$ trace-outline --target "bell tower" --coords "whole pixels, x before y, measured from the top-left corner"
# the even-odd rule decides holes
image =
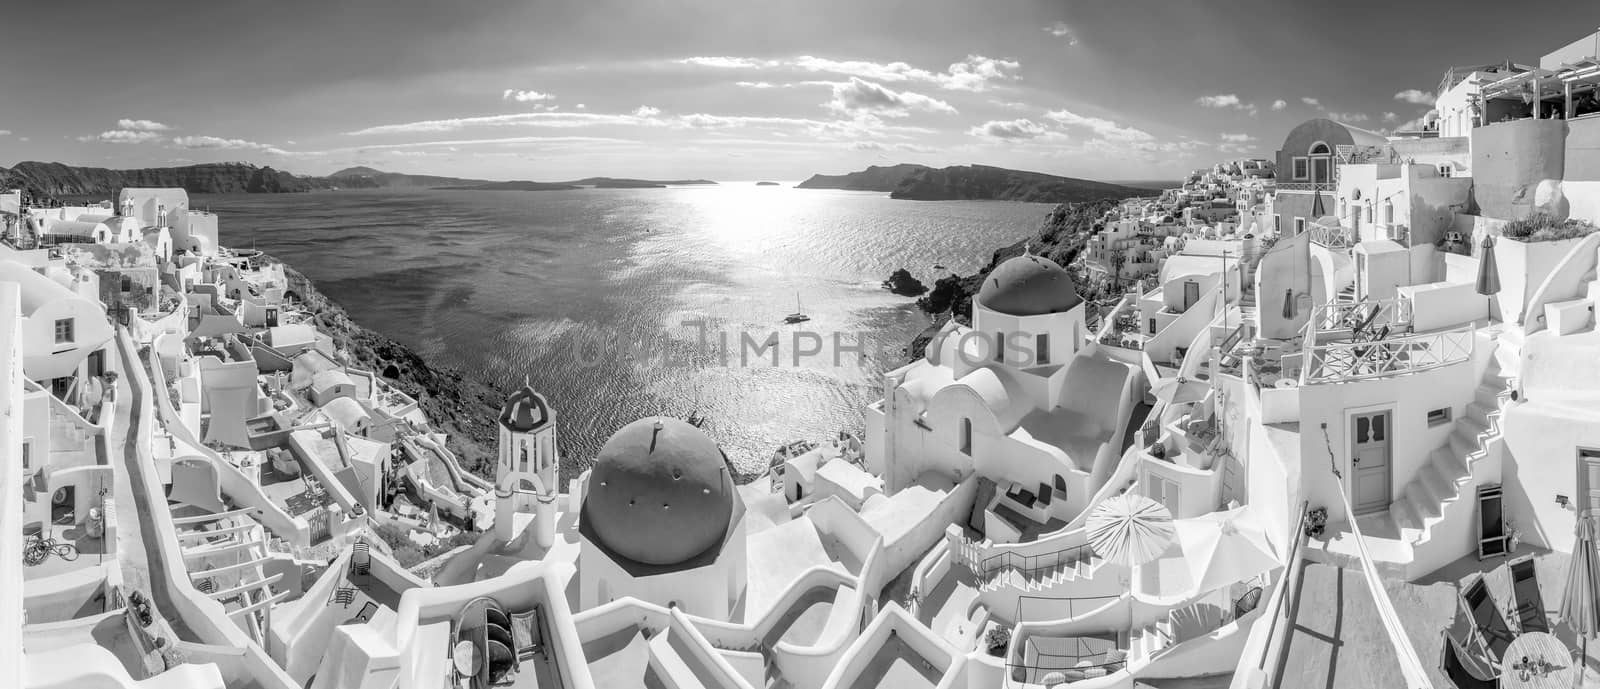
[[[499,417],[499,453],[496,472],[496,538],[509,542],[518,535],[519,514],[532,514],[532,521],[527,527],[534,529],[534,538],[540,547],[548,548],[553,544],[557,518],[556,509],[560,481],[556,429],[556,415],[545,398],[525,383],[523,387],[510,395],[502,407]]]

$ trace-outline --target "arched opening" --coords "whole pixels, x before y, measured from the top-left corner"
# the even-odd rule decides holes
[[[400,369],[394,364],[390,364],[385,366],[381,373],[382,377],[393,380],[400,378]]]
[[[1310,159],[1310,182],[1314,184],[1324,184],[1332,182],[1332,148],[1324,142],[1318,141],[1309,148],[1307,154]]]

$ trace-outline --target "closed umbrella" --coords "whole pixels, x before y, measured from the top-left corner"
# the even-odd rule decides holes
[[[1130,567],[1147,563],[1159,557],[1172,543],[1174,532],[1172,516],[1166,507],[1146,497],[1128,493],[1106,499],[1096,506],[1085,520],[1089,544],[1095,553],[1107,561]]]
[[[1481,248],[1479,269],[1476,284],[1476,290],[1480,295],[1491,296],[1498,294],[1501,288],[1494,251],[1494,242],[1492,236],[1485,236],[1480,246]]]
[[[1204,382],[1191,380],[1181,377],[1160,379],[1152,387],[1152,392],[1157,399],[1168,404],[1179,404],[1198,401],[1204,398],[1210,386]]]
[[[1559,612],[1565,623],[1576,633],[1582,637],[1582,653],[1578,659],[1580,676],[1580,681],[1586,665],[1588,639],[1600,630],[1600,597],[1595,590],[1600,583],[1600,556],[1596,553],[1595,528],[1591,515],[1586,514],[1577,520],[1576,535],[1563,598]]]
[[[1311,215],[1314,218],[1320,218],[1326,215],[1324,203],[1319,190],[1314,192],[1314,200]]]
[[[1178,521],[1175,526],[1196,591],[1210,591],[1244,580],[1270,570],[1281,564],[1267,541],[1265,533],[1252,511],[1246,506],[1234,510],[1211,513],[1201,517]]]

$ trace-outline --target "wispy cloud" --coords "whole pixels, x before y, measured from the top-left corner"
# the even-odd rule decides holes
[[[117,128],[123,130],[155,132],[160,131],[166,131],[172,129],[169,126],[155,121],[144,119],[118,119]]]
[[[1258,109],[1256,104],[1243,102],[1236,94],[1229,93],[1225,94],[1207,95],[1197,98],[1195,102],[1203,107],[1217,109],[1231,108],[1245,112],[1252,116],[1257,115]]]
[[[1063,21],[1058,21],[1044,27],[1044,31],[1056,37],[1065,39],[1069,46],[1076,45],[1078,41],[1070,25]]]
[[[775,59],[723,56],[702,56],[679,59],[676,63],[709,68],[753,70],[785,70],[802,72],[838,74],[891,83],[910,81],[930,83],[943,89],[982,92],[996,82],[1013,81],[1021,78],[1016,74],[1021,65],[1018,61],[969,55],[961,61],[953,63],[944,71],[934,71],[913,66],[904,61],[880,62],[853,60],[840,60],[804,55],[795,58]]]
[[[1394,94],[1394,100],[1420,105],[1432,105],[1435,100],[1434,94],[1432,92],[1415,89],[1407,89]]]
[[[95,135],[77,136],[78,141],[87,142],[118,143],[145,143],[159,140],[164,137],[161,133],[153,131],[139,131],[127,129],[119,129],[105,131]]]
[[[1239,134],[1223,133],[1219,137],[1226,142],[1239,143],[1244,143],[1258,140],[1256,138],[1248,134],[1238,133]]]
[[[1383,112],[1382,115],[1382,120],[1386,122],[1391,122],[1395,121],[1398,117],[1397,113],[1393,112]]]
[[[1323,107],[1319,100],[1319,99],[1308,97],[1301,97],[1301,102],[1308,106],[1315,108],[1321,108]]]
[[[1076,126],[1088,128],[1098,136],[1108,140],[1129,142],[1148,141],[1155,139],[1149,133],[1133,127],[1120,125],[1111,120],[1080,115],[1063,109],[1047,112],[1045,118],[1066,126]]]
[[[172,144],[181,148],[192,149],[215,149],[248,150],[277,155],[291,155],[288,151],[276,146],[240,139],[231,139],[213,136],[203,136],[191,136],[175,137],[171,140]]]
[[[502,100],[509,100],[519,102],[539,102],[554,99],[554,95],[547,93],[534,90],[527,90],[505,89],[502,95]]]
[[[765,89],[777,88],[781,86],[764,81],[737,81],[736,85],[744,88]],[[781,87],[786,88],[791,87],[793,84],[782,84]]]
[[[1330,111],[1326,113],[1328,118],[1339,122],[1352,123],[1366,122],[1371,119],[1369,115],[1359,112],[1336,112]]]
[[[0,136],[8,136],[12,134],[11,130],[0,129]]]
[[[1274,111],[1278,111],[1282,110],[1287,106],[1287,102],[1282,99],[1277,99],[1271,104],[1270,108]]]
[[[1021,118],[1012,120],[992,120],[973,127],[968,131],[969,135],[992,140],[1009,141],[1029,140],[1053,135],[1058,136],[1064,136],[1045,127],[1038,123],[1026,118]]]
[[[660,115],[662,111],[658,108],[646,105],[641,105],[632,113],[634,117],[643,118],[652,118]]]
[[[921,94],[908,91],[897,92],[878,84],[853,76],[849,81],[831,83],[832,97],[825,105],[829,110],[845,115],[868,113],[890,117],[904,117],[915,111],[955,114],[957,110],[947,102]]]

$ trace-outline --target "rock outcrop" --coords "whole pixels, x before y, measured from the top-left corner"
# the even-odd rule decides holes
[[[899,296],[919,296],[927,292],[928,288],[920,281],[915,278],[904,267],[894,271],[889,278],[882,283],[884,288]]]

